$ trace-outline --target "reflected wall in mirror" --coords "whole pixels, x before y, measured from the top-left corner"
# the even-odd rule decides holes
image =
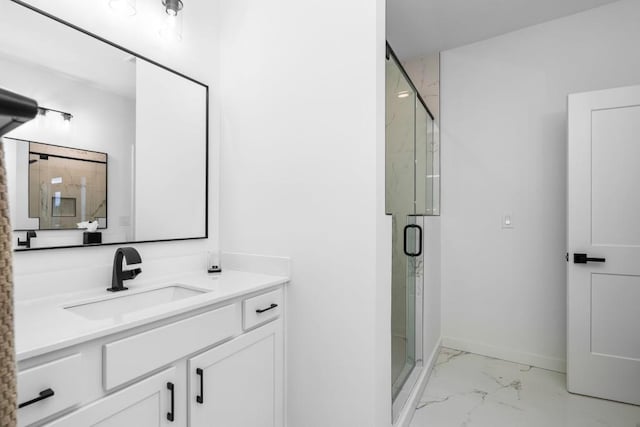
[[[7,168],[11,219],[14,230],[14,249],[25,250],[16,245],[18,238],[24,239],[26,230],[35,230],[37,237],[31,239],[30,249],[76,246],[83,245],[83,230],[74,229],[79,221],[98,220],[103,244],[207,238],[208,86],[13,1],[2,1],[0,5],[0,87],[28,96],[50,111],[3,137]]]

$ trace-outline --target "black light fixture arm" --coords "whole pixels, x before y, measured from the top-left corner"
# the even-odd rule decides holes
[[[5,134],[36,117],[38,109],[38,105],[36,101],[18,94],[0,88],[0,136]]]
[[[54,112],[60,114],[63,118],[64,120],[69,121],[73,118],[73,115],[70,113],[55,109],[40,106],[39,108],[38,106],[38,114],[43,115],[45,115],[49,112]]]

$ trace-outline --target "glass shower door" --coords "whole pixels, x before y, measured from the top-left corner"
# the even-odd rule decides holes
[[[386,213],[392,215],[392,297],[391,336],[392,362],[391,370],[392,380],[392,397],[395,406],[402,406],[402,392],[416,366],[417,361],[416,346],[417,327],[416,314],[416,286],[418,265],[421,259],[417,252],[421,243],[421,228],[416,222],[416,175],[416,109],[417,95],[394,58],[387,60],[386,121]]]
[[[392,216],[392,282],[391,339],[393,420],[397,418],[417,381],[422,365],[422,316],[423,258],[422,251],[423,237],[422,232],[423,216],[434,214],[434,119],[390,48],[386,68],[386,213]]]

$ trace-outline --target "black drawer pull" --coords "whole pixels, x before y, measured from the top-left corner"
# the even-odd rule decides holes
[[[167,388],[171,393],[171,405],[170,412],[167,413],[167,420],[171,422],[173,422],[175,417],[174,404],[175,391],[174,390],[174,384],[170,382],[167,383]]]
[[[606,258],[594,257],[588,257],[588,255],[583,253],[574,253],[574,263],[582,264],[586,264],[588,262],[599,262],[603,263],[606,262]]]
[[[54,392],[51,388],[47,388],[39,393],[39,396],[33,399],[23,403],[18,404],[18,408],[22,408],[38,402],[48,398],[54,396]]]
[[[200,367],[196,369],[196,373],[200,378],[200,394],[196,396],[196,399],[197,403],[203,404],[204,402],[204,396],[203,375],[203,371]]]
[[[260,314],[273,309],[279,306],[277,305],[279,304],[272,303],[268,308],[262,309],[256,309],[256,313]]]

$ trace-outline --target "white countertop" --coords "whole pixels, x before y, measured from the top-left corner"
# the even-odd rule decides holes
[[[135,280],[126,281],[125,286],[129,287],[129,291],[112,294],[103,289],[57,295],[52,297],[16,302],[15,309],[16,353],[18,362],[50,352],[163,319],[288,282],[288,277],[258,274],[235,271],[225,271],[218,274],[194,273],[166,278],[150,285],[136,286]],[[64,309],[70,306],[97,300],[116,298],[129,294],[142,292],[175,284],[206,291],[205,293],[126,314],[119,317],[91,320]]]

